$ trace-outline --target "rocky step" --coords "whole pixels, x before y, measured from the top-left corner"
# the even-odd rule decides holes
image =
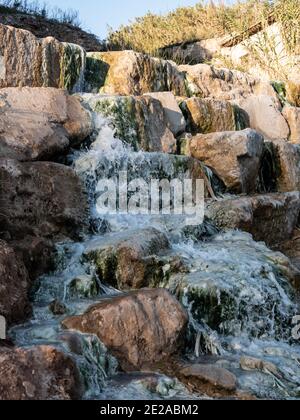
[[[222,341],[227,336],[239,337],[244,334],[250,337],[278,338],[287,340],[291,338],[291,320],[297,312],[298,307],[294,300],[295,292],[292,285],[299,284],[299,272],[282,253],[271,251],[262,243],[256,243],[248,233],[231,232],[220,234],[205,242],[195,245],[193,249],[183,245],[176,247],[177,253],[185,263],[185,269],[177,273],[173,273],[157,286],[166,288],[176,295],[185,307],[189,310],[191,325],[200,331],[202,339],[197,344],[205,346],[201,350],[218,354],[222,347]],[[210,335],[209,329],[218,332],[219,338]],[[197,321],[194,325],[192,320]]]
[[[12,323],[20,322],[26,319],[31,313],[31,309],[29,301],[29,292],[31,284],[27,270],[21,258],[18,258],[14,251],[9,245],[0,239],[0,314],[5,317],[6,321],[9,327]]]
[[[91,109],[99,115],[110,120],[115,132],[115,136],[132,146],[135,151],[142,150],[149,152],[156,152],[177,153],[177,143],[174,135],[184,131],[185,127],[185,122],[182,114],[173,95],[166,93],[169,98],[168,102],[173,107],[174,111],[167,112],[167,108],[163,106],[161,101],[151,96],[125,96],[113,95],[115,96],[87,94],[81,96],[85,104]]]
[[[219,132],[241,130],[250,127],[249,118],[247,113],[243,112],[242,109],[228,101],[211,98],[203,98],[194,97],[182,100],[178,99],[179,101],[180,107],[187,121],[187,131],[194,135],[199,134],[205,134]]]
[[[157,363],[173,354],[182,351],[188,318],[186,312],[174,297],[164,289],[147,289],[103,300],[90,308],[82,315],[66,318],[62,323],[64,328],[97,335],[99,338],[119,361],[124,371],[133,371],[145,369],[149,364]]]
[[[51,37],[40,39],[36,38],[31,32],[0,24],[0,88],[7,87],[21,87],[25,86],[34,87],[47,87],[64,88],[71,92],[82,91],[84,88],[84,73],[86,58],[86,53],[82,47],[74,44],[62,43]]]
[[[156,283],[159,278],[163,275],[163,254],[169,250],[170,244],[166,234],[154,228],[146,228],[135,230],[135,229],[93,240],[87,244],[84,254],[84,257],[96,265],[98,275],[101,280],[121,290],[136,289],[144,287],[148,287]]]
[[[10,349],[2,347],[0,341],[0,400],[72,400],[81,398],[83,390],[79,372],[73,360],[54,348],[49,346],[39,346],[27,348],[12,348]]]
[[[223,182],[229,191],[239,193],[250,193],[256,191],[260,167],[264,149],[264,140],[262,136],[255,131],[250,129],[245,130],[236,132],[236,131],[223,132],[207,134],[200,134],[191,138],[187,146],[187,154],[199,160],[212,169],[212,170]]]
[[[256,241],[261,241],[266,242],[269,246],[273,246],[291,238],[294,230],[298,224],[300,211],[300,192],[291,192],[289,193],[278,193],[252,196],[248,197],[228,197],[212,202],[207,202],[206,215],[219,229],[226,230],[232,230],[237,229],[251,233]]]
[[[8,88],[0,90],[0,130],[1,134],[0,141],[0,158],[8,158],[22,161],[45,160],[51,160],[67,152],[69,148],[78,145],[92,133],[93,127],[90,113],[82,107],[79,98],[68,95],[65,90],[50,88]]]
[[[168,91],[180,96],[189,96],[189,91],[187,87],[184,73],[179,71],[175,63],[132,51],[114,51],[116,52],[94,53],[87,53],[86,80],[86,90],[87,92],[112,94],[127,95],[133,95],[137,96],[150,92],[161,92]]]

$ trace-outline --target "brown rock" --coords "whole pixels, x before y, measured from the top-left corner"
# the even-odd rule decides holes
[[[73,97],[69,97],[66,91],[49,88],[8,88],[0,90],[0,100],[3,104],[0,108],[0,157],[11,158],[19,160],[39,160],[48,159],[54,156],[65,152],[69,146],[77,143],[88,137],[92,131],[92,125],[91,118],[87,111],[81,106],[79,98]]]
[[[300,108],[289,106],[288,105],[284,107],[283,111],[283,115],[286,120],[287,120],[290,130],[290,141],[295,144],[300,144]]]
[[[186,114],[190,131],[194,134],[201,133],[205,134],[209,133],[227,131],[235,131],[236,129],[235,114],[234,107],[230,102],[212,99],[210,98],[202,99],[194,97],[186,100],[181,105]]]
[[[26,349],[19,348],[11,349],[0,348],[0,400],[70,400],[79,398],[82,390],[77,369],[72,359],[52,347],[42,346]]]
[[[101,88],[101,92],[112,95],[116,94],[123,95],[141,95],[150,92],[162,92],[169,91],[179,96],[187,96],[187,92],[184,74],[179,71],[176,65],[172,62],[153,57],[132,51],[114,51],[116,52],[94,53],[87,54],[87,73],[86,78],[89,85],[87,90],[97,94]]]
[[[274,162],[276,170],[276,187],[278,191],[285,192],[300,190],[300,146],[289,143],[283,140],[277,140],[269,144],[272,154],[272,158]]]
[[[207,210],[207,216],[213,220],[217,227],[224,229],[238,229],[251,233],[256,241],[264,241],[269,245],[273,245],[290,238],[298,222],[300,207],[300,193],[294,192],[292,193],[259,195],[251,197],[243,197],[227,199],[210,203]]]
[[[222,69],[205,64],[201,64],[197,65],[183,65],[178,67],[180,71],[186,73],[187,84],[190,94],[193,94],[202,98],[210,97],[223,100],[238,100],[246,97],[252,94],[263,94],[271,96],[277,99],[277,95],[270,83],[262,81],[242,72],[222,68]]]
[[[285,119],[281,113],[281,108],[277,100],[269,96],[263,95],[251,95],[244,100],[239,102],[240,107],[248,114],[251,128],[256,130],[263,135],[269,140],[285,139],[289,139],[290,129]]]
[[[154,92],[145,94],[151,97],[160,101],[163,107],[164,113],[169,127],[174,136],[178,136],[184,132],[186,127],[186,122],[183,115],[181,110],[173,93],[169,92]]]
[[[36,38],[31,32],[13,27],[0,24],[0,88],[9,87],[44,87],[67,88],[69,92],[82,91],[83,72],[85,61],[85,52],[82,47],[72,44],[62,43],[51,37],[40,39]]]
[[[155,284],[157,279],[163,276],[162,271],[164,263],[158,257],[159,253],[169,248],[169,243],[166,235],[154,228],[147,228],[149,229],[131,230],[105,238],[100,239],[93,241],[88,245],[85,253],[88,259],[93,261],[97,268],[97,272],[101,280],[110,284],[122,290],[145,288]]]
[[[5,317],[8,324],[10,324],[22,321],[29,315],[31,311],[28,296],[30,284],[28,273],[23,262],[5,242],[0,240],[0,315]]]
[[[210,395],[215,395],[219,393],[232,393],[236,391],[237,385],[237,379],[232,373],[225,369],[214,365],[210,365],[192,364],[194,365],[189,365],[180,370],[179,374],[180,378],[182,376],[188,380],[192,385],[194,389],[203,390]]]
[[[18,240],[14,241],[10,240],[8,244],[12,247],[19,258],[24,261],[24,263],[30,275],[31,281],[37,278],[43,274],[50,271],[54,269],[54,265],[55,249],[53,242],[51,240],[40,237],[29,236],[25,236],[22,240]]]
[[[264,142],[263,137],[253,130],[248,129],[236,132],[229,132],[206,134],[201,134],[192,138],[189,148],[192,157],[197,158],[212,169],[215,173],[224,183],[229,190],[239,193],[249,193],[255,191],[257,179],[260,167],[260,163],[263,152],[263,146]]]
[[[149,96],[142,96],[136,97],[132,96],[104,95],[86,94],[82,96],[83,101],[94,111],[99,114],[110,119],[117,135],[115,136],[131,145],[136,150],[143,150],[149,152],[157,152],[176,153],[177,146],[175,138],[168,125],[168,121],[160,101]]]
[[[88,212],[87,199],[80,181],[72,169],[63,165],[45,162],[23,163],[7,159],[0,159],[0,230],[3,234],[11,235],[15,241],[30,236],[59,240],[68,237],[74,238],[78,237],[84,228]]]
[[[140,291],[104,300],[91,308],[82,316],[66,318],[62,323],[65,328],[97,335],[100,339],[119,361],[123,369],[127,371],[139,370],[158,362],[181,350],[182,341],[187,323],[187,315],[179,303],[170,293],[163,289],[145,289]]]

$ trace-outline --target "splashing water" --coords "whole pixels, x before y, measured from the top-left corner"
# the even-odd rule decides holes
[[[270,251],[264,244],[254,242],[250,235],[238,232],[219,234],[210,226],[195,227],[187,234],[185,224],[166,216],[146,217],[119,215],[105,217],[85,242],[61,244],[57,245],[57,267],[55,272],[41,277],[35,294],[33,318],[25,324],[12,329],[10,333],[19,345],[50,344],[55,345],[72,355],[75,359],[83,376],[87,391],[85,397],[89,399],[146,399],[195,398],[178,382],[160,375],[156,375],[155,385],[145,377],[115,376],[118,371],[117,362],[95,336],[62,331],[61,322],[67,315],[82,314],[90,305],[106,297],[122,293],[103,283],[97,275],[93,264],[82,257],[91,240],[109,241],[114,232],[135,227],[156,226],[168,236],[172,248],[165,257],[179,256],[186,268],[183,272],[173,273],[154,286],[167,288],[176,295],[188,311],[190,319],[189,338],[185,356],[193,360],[202,355],[216,355],[219,359],[219,365],[227,368],[237,375],[240,388],[263,398],[297,398],[300,394],[300,346],[291,338],[291,323],[293,316],[299,312],[296,298],[288,280],[293,270],[288,260],[281,254]],[[89,193],[92,223],[100,219],[95,205],[96,195],[96,184],[100,178],[115,176],[122,170],[127,170],[130,176],[143,178],[185,176],[189,171],[185,158],[157,153],[134,152],[129,145],[116,138],[109,119],[95,114],[96,134],[89,148],[73,154],[72,165],[85,184]],[[51,306],[55,300],[64,308],[64,315],[54,315]],[[249,369],[250,358],[261,359],[260,367]],[[240,359],[249,358],[246,370]],[[105,235],[99,226],[104,227]]]

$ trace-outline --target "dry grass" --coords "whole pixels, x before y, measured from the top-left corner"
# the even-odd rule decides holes
[[[182,7],[166,15],[157,15],[149,13],[143,17],[137,18],[129,25],[120,27],[117,31],[110,31],[108,39],[108,44],[111,49],[131,49],[142,52],[154,54],[160,49],[168,45],[185,42],[197,39],[206,39],[216,37],[220,37],[234,32],[238,29],[241,30],[241,23],[245,29],[257,22],[257,17],[262,10],[269,11],[271,6],[269,1],[261,0],[240,0],[233,5],[227,6],[225,1],[210,1],[208,5],[203,2],[199,2],[193,7]]]

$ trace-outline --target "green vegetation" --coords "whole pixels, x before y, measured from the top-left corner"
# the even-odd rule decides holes
[[[0,3],[0,14],[4,14],[21,13],[42,17],[61,23],[65,24],[69,24],[75,27],[80,27],[79,15],[78,11],[72,9],[64,10],[56,7],[54,8],[49,8],[45,3],[41,3],[37,0],[32,1],[24,0],[2,0]]]
[[[242,34],[251,26],[266,18],[273,12],[282,24],[288,48],[292,49],[299,46],[299,20],[300,13],[299,0],[237,0],[234,4],[228,5],[224,2],[218,2],[210,1],[209,3],[202,1],[191,7],[181,7],[166,15],[156,15],[149,12],[143,17],[136,18],[130,25],[122,26],[116,31],[109,31],[108,44],[111,49],[130,49],[151,54],[155,54],[162,48],[169,45],[191,41],[197,39],[205,39],[234,34]]]

